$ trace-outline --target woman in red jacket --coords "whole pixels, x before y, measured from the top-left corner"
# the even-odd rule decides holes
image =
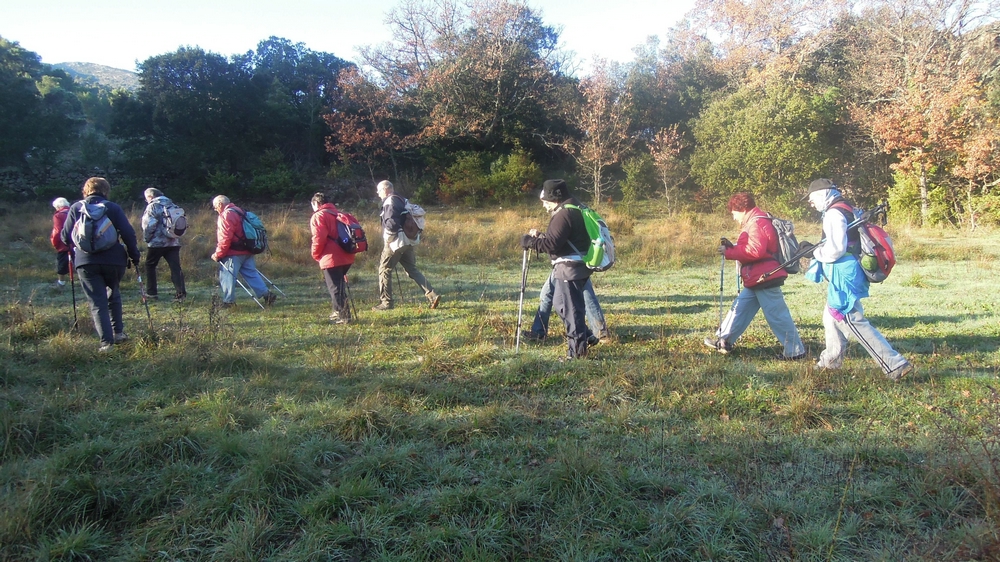
[[[61,233],[67,217],[70,205],[67,199],[63,197],[58,197],[52,202],[52,206],[56,211],[53,216],[53,225],[50,237],[50,241],[57,254],[57,279],[54,286],[61,288],[65,286],[65,282],[64,277],[70,273],[70,247],[63,243],[61,239]]]
[[[317,261],[323,273],[331,298],[333,310],[329,319],[337,324],[348,324],[351,319],[346,292],[346,274],[355,260],[355,255],[344,250],[338,242],[338,210],[325,194],[319,192],[313,196],[311,203],[314,213],[311,218],[310,225],[312,235],[311,252],[313,259]]]
[[[719,246],[719,251],[726,259],[740,261],[740,272],[744,287],[735,300],[714,338],[706,338],[704,344],[724,353],[731,351],[735,342],[747,328],[758,311],[762,310],[771,330],[783,346],[783,353],[777,358],[787,360],[796,360],[805,357],[805,350],[780,288],[788,275],[783,269],[759,283],[761,275],[774,269],[781,265],[774,257],[779,247],[778,235],[767,214],[756,207],[753,195],[747,192],[739,192],[732,196],[727,206],[734,220],[740,223],[742,231],[735,245],[727,243]]]

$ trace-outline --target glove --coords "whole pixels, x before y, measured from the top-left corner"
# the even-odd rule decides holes
[[[720,241],[721,245],[725,246],[728,250],[728,248],[732,248],[734,246],[733,243],[726,238],[721,238]]]
[[[799,243],[799,254],[806,256],[811,256],[813,252],[817,245],[811,243],[807,241],[803,241]]]
[[[529,234],[524,234],[521,238],[520,244],[523,249],[532,249],[532,243],[535,237],[534,237]]]

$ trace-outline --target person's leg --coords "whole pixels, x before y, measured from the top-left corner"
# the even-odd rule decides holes
[[[108,293],[104,276],[99,265],[86,265],[80,267],[76,270],[81,282],[81,286],[90,306],[91,315],[100,340],[104,344],[114,344],[114,337],[108,305]]]
[[[554,290],[553,277],[550,270],[550,274],[542,286],[539,296],[539,306],[534,319],[531,329],[531,333],[539,339],[546,338],[553,304],[553,296]]]
[[[586,357],[588,345],[587,341],[588,337],[585,316],[585,309],[583,301],[583,286],[586,280],[568,281],[553,279],[553,283],[555,287],[553,302],[555,309],[565,325],[568,344],[568,357]]]
[[[124,333],[122,298],[120,290],[120,283],[126,272],[125,266],[109,266],[103,266],[108,290],[108,306],[111,325],[114,335],[116,341],[121,338]]]
[[[158,286],[156,273],[156,269],[161,257],[164,255],[164,248],[158,247],[150,247],[147,251],[144,264],[146,277],[146,292],[147,296],[154,297],[158,297]]]
[[[602,309],[596,296],[591,280],[588,278],[583,288],[583,295],[585,307],[585,313],[589,329],[600,338],[605,338],[610,336]]]
[[[907,360],[895,350],[876,328],[872,326],[865,316],[860,302],[858,302],[853,310],[845,316],[844,323],[849,331],[859,342],[869,354],[879,365],[883,372],[887,375],[902,368],[907,365]]]
[[[63,252],[57,252],[57,284],[61,286],[65,284],[64,277],[70,273],[69,252],[65,251]]]
[[[743,288],[734,300],[732,305],[716,335],[720,339],[725,340],[729,346],[733,346],[738,339],[747,328],[760,308],[756,293],[753,289]]]
[[[422,273],[417,269],[416,265],[415,250],[413,246],[404,246],[398,252],[399,256],[398,263],[402,266],[408,277],[418,284],[428,299],[433,302],[435,300],[436,294],[433,288]]]
[[[235,300],[236,275],[241,262],[238,258],[243,256],[231,256],[220,260],[219,279],[221,296],[224,304],[233,304]]]
[[[779,286],[770,288],[757,290],[756,294],[758,302],[771,330],[781,343],[783,347],[783,356],[787,358],[799,357],[805,354],[805,349]]]
[[[351,315],[347,299],[346,276],[352,264],[346,264],[348,265],[338,266],[333,269],[335,273],[334,282],[334,292],[333,296],[334,302],[334,306],[340,318],[346,320],[351,320]]]
[[[842,366],[844,351],[845,353],[847,340],[845,332],[847,328],[846,324],[834,318],[831,313],[829,307],[824,305],[823,317],[823,321],[825,332],[825,348],[821,353],[816,367],[831,369],[838,369]]]
[[[180,255],[180,246],[164,247],[163,256],[170,269],[171,275],[171,281],[175,290],[175,297],[182,298],[186,296],[186,290],[184,276],[181,268]]]
[[[388,244],[385,244],[381,253],[378,270],[378,278],[380,307],[391,307],[393,302],[392,295],[392,281],[391,274],[393,268],[398,261],[397,254],[390,249]]]
[[[255,263],[255,259],[253,255],[245,256],[239,269],[239,272],[248,286],[258,298],[267,296],[269,291],[263,279],[257,270]]]

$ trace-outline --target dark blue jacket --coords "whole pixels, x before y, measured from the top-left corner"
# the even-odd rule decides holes
[[[61,240],[69,246],[73,246],[72,237],[72,230],[80,214],[83,203],[95,204],[103,202],[106,208],[106,214],[119,234],[119,240],[125,245],[117,244],[105,251],[91,254],[78,249],[74,247],[74,265],[78,267],[90,264],[129,266],[129,259],[135,264],[139,263],[140,256],[135,232],[123,210],[116,204],[107,200],[104,196],[96,194],[88,197],[83,201],[78,201],[71,206],[61,234]]]

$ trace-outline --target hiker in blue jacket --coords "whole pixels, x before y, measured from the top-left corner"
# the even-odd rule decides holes
[[[848,224],[854,220],[853,207],[842,203],[844,199],[834,183],[828,179],[819,179],[811,182],[808,192],[808,203],[823,214],[823,242],[812,250],[813,261],[806,273],[807,279],[817,283],[828,280],[827,303],[823,313],[826,346],[815,367],[826,369],[839,369],[842,365],[848,337],[853,335],[879,365],[889,379],[898,380],[915,370],[913,365],[891,346],[882,335],[866,318],[860,300],[869,296],[869,282],[862,269],[859,261],[850,251],[852,243],[857,245],[859,237],[856,228],[849,231]],[[799,246],[813,247],[806,241]]]
[[[61,234],[62,242],[68,246],[73,246],[72,231],[85,206],[103,206],[107,217],[116,230],[120,242],[103,251],[88,253],[77,245],[74,249],[74,265],[89,304],[94,324],[101,341],[99,352],[109,352],[115,344],[129,339],[124,330],[121,295],[119,285],[128,267],[139,264],[140,256],[135,232],[121,207],[107,199],[110,193],[110,185],[106,179],[92,176],[84,184],[82,190],[83,200],[75,203],[71,206]]]
[[[567,208],[565,204],[581,205],[571,194],[565,180],[545,180],[540,196],[543,205],[552,215],[545,234],[532,229],[522,237],[521,244],[522,248],[548,253],[553,266],[552,281],[555,287],[553,301],[554,307],[565,325],[568,342],[568,359],[581,358],[587,356],[588,340],[588,331],[585,318],[584,289],[592,272],[583,261],[583,257],[576,248],[587,248],[591,241],[580,209]]]

